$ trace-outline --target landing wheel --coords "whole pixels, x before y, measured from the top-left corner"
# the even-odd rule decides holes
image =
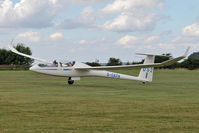
[[[70,78],[72,77],[69,77],[68,82],[69,85],[72,85],[74,82],[75,81]]]

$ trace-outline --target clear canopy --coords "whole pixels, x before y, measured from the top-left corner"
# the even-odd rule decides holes
[[[57,62],[56,60],[51,63],[53,64],[40,64],[37,66],[44,67],[59,67],[57,66],[64,67],[70,67],[74,66],[75,62],[76,61],[69,61],[63,62],[65,61],[61,62]]]

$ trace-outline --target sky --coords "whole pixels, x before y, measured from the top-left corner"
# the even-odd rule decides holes
[[[124,62],[140,61],[143,57],[135,54],[136,53],[151,53],[156,54],[171,53],[174,57],[182,55],[187,47],[191,45],[191,53],[199,51],[199,0],[39,0],[0,0],[0,48],[8,49],[7,45],[13,38],[15,46],[18,43],[22,43],[31,48],[33,56],[45,59],[51,61],[55,59],[60,60],[74,60],[84,62],[90,62],[98,60],[101,62],[107,62],[110,57],[120,58]]]

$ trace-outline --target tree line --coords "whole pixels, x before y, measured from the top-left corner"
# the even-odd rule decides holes
[[[199,67],[199,52],[194,52],[196,53],[191,54],[188,58],[181,62],[177,62],[169,66],[159,67],[159,69],[170,69],[181,68],[185,68],[191,70],[198,69]],[[142,64],[144,62],[144,58],[142,61],[136,62],[128,62],[124,63],[118,58],[113,58],[113,57],[108,60],[108,61],[109,62],[104,65],[110,66],[121,65],[125,65]],[[171,54],[169,53],[165,54],[161,54],[165,56],[156,56],[155,59],[155,63],[160,63],[170,59],[173,58]],[[86,64],[90,65],[91,66],[100,66],[102,65],[98,62],[87,62]]]
[[[14,53],[9,50],[4,49],[0,49],[0,65],[30,65],[34,62],[33,61],[32,59],[21,56]],[[192,53],[188,58],[181,62],[177,62],[169,66],[160,67],[160,69],[170,69],[181,68],[185,68],[191,70],[198,69],[199,67],[199,52],[194,52],[196,53]],[[144,58],[142,61],[138,62],[128,62],[124,63],[118,58],[110,57],[112,58],[109,58],[108,62],[103,64],[99,63],[99,60],[98,60],[94,62],[87,62],[85,63],[91,66],[99,66],[104,65],[111,66],[122,65],[141,64],[144,62]],[[32,55],[31,49],[29,47],[25,47],[22,43],[19,43],[15,48],[19,51],[26,54],[31,55]],[[162,54],[165,56],[156,56],[155,59],[155,63],[160,63],[170,59],[171,58],[173,58],[171,54],[169,53],[165,54]]]
[[[31,65],[33,62],[33,60],[29,58],[24,57],[16,54],[9,50],[4,49],[0,49],[0,65]],[[18,44],[15,48],[19,51],[26,54],[31,55],[32,55],[32,53],[29,47],[26,47],[22,44]]]

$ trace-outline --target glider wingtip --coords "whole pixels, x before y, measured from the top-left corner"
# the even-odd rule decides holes
[[[8,45],[9,49],[12,49],[13,47],[13,43],[14,39],[12,39],[10,43]]]
[[[184,55],[184,57],[188,57],[187,56],[191,47],[189,46],[188,46]]]

